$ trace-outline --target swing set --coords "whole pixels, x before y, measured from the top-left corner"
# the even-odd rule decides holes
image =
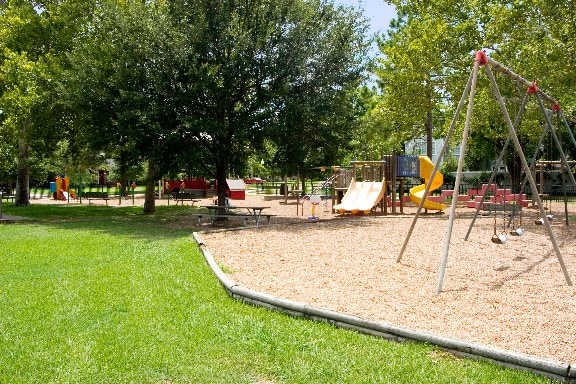
[[[566,170],[572,185],[576,185],[574,178],[551,121],[550,116],[544,105],[544,100],[550,104],[552,111],[557,113],[559,120],[563,121],[575,146],[576,143],[558,102],[539,89],[535,83],[528,81],[496,61],[488,57],[484,51],[477,51],[475,57],[475,62],[466,86],[458,105],[430,179],[426,186],[422,200],[413,219],[409,230],[396,261],[400,262],[404,253],[422,209],[424,201],[430,191],[431,181],[439,169],[441,160],[448,147],[448,144],[457,124],[458,118],[467,99],[468,103],[454,188],[455,191],[459,190],[472,118],[475,93],[480,67],[484,68],[493,90],[494,95],[499,105],[508,128],[508,136],[498,159],[495,169],[499,169],[509,144],[512,143],[521,163],[525,178],[520,192],[522,192],[528,181],[533,192],[533,197],[542,218],[546,217],[546,212],[540,196],[531,170],[536,161],[538,148],[532,160],[532,167],[528,164],[516,132],[526,105],[528,96],[535,96],[546,120],[543,136],[549,131],[555,143],[560,154],[562,167]],[[522,226],[522,214],[519,193],[517,199],[509,204],[500,204],[501,208],[497,209],[495,204],[490,205],[494,208],[494,232],[490,241],[499,244],[505,244],[508,240],[506,235],[506,214],[510,211],[512,229],[510,234],[514,236],[522,236],[525,231]],[[527,90],[516,118],[513,124],[491,68],[512,79]],[[443,251],[436,292],[441,294],[443,281],[448,259],[449,249],[456,209],[457,199],[453,199],[451,206],[444,243]],[[572,283],[560,251],[556,237],[548,220],[542,220],[542,224],[545,226],[567,284],[571,287]],[[503,230],[498,234],[497,227],[497,210],[503,212]],[[483,201],[478,206],[465,238],[467,240],[480,209],[483,205]],[[487,185],[492,185],[496,172],[493,172]],[[519,219],[519,223],[516,227],[516,215]]]
[[[522,226],[522,207],[514,201],[509,204],[505,201],[500,204],[492,204],[490,208],[494,213],[493,216],[493,234],[491,238],[491,241],[496,244],[505,244],[507,241],[507,234],[506,229],[511,226],[510,235],[520,237],[526,232]],[[497,234],[497,212],[502,211],[502,231]],[[520,219],[517,227],[516,225],[516,217]],[[507,221],[507,217],[511,218]]]

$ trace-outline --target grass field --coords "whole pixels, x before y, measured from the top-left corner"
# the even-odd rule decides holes
[[[431,346],[415,343],[396,343],[246,305],[228,297],[208,268],[188,231],[179,229],[177,223],[191,212],[189,207],[157,207],[157,215],[143,216],[139,207],[113,207],[78,205],[34,205],[21,209],[5,203],[3,213],[28,217],[33,220],[0,226],[0,383],[388,383],[549,383],[548,379],[495,366],[489,363],[457,358]]]

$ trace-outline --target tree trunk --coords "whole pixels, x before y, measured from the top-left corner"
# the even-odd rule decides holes
[[[15,206],[28,206],[30,202],[29,197],[29,180],[30,176],[29,165],[29,147],[27,141],[28,122],[26,121],[20,125],[18,141],[17,179],[16,181],[15,202]]]
[[[511,185],[512,193],[520,193],[520,189],[522,181],[522,167],[519,155],[513,154],[515,155],[507,156],[506,163],[508,171],[510,175],[511,181]]]
[[[144,208],[144,214],[155,214],[155,184],[158,177],[158,168],[153,160],[149,160],[148,165],[147,175],[145,183],[146,183],[145,195]]]
[[[121,191],[120,192],[123,197],[124,197],[128,196],[127,189],[127,176],[126,172],[122,172],[120,176],[120,180],[121,188],[120,186]]]
[[[217,195],[218,204],[216,205],[224,207],[226,204],[227,191],[226,188],[227,187],[226,180],[227,167],[223,162],[219,162],[216,168]]]
[[[427,113],[427,117],[425,125],[426,135],[426,153],[428,157],[432,160],[434,160],[433,157],[433,114],[431,110],[430,109]]]

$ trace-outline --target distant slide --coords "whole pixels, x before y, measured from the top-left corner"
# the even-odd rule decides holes
[[[426,156],[419,156],[420,168],[420,177],[425,178],[425,183],[412,188],[410,191],[410,198],[413,203],[419,205],[423,196],[428,182],[434,168],[434,163]],[[434,202],[426,199],[422,208],[442,211],[446,209],[446,205],[441,203]],[[429,193],[432,191],[441,187],[443,183],[443,175],[438,171],[437,171],[431,185]]]
[[[373,209],[384,196],[384,182],[358,182],[352,180],[349,187],[340,204],[333,206],[333,209],[338,211],[341,213],[348,211],[354,214],[361,211],[367,214]]]

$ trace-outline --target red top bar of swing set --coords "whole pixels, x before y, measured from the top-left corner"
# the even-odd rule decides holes
[[[488,57],[485,51],[480,50],[476,52],[475,60],[481,65],[485,65],[488,64],[497,71],[502,73],[516,81],[520,84],[527,87],[527,92],[531,93],[537,93],[550,104],[552,109],[556,111],[560,109],[560,105],[558,101],[545,93],[537,87],[535,82],[532,82],[525,79],[500,63]]]

